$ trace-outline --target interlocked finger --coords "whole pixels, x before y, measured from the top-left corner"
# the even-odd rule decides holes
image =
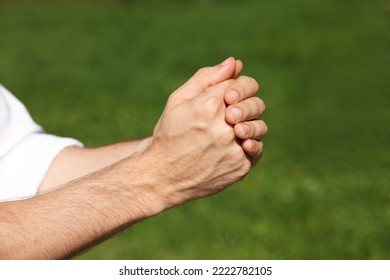
[[[252,139],[247,139],[242,142],[242,147],[251,161],[252,165],[254,165],[260,160],[263,153],[263,142],[254,140]]]
[[[268,128],[264,121],[260,120],[254,120],[256,121],[251,121],[239,123],[234,126],[234,132],[236,137],[240,139],[250,139],[259,140],[263,139],[266,134],[267,134]]]
[[[245,76],[239,76],[235,81],[226,91],[225,94],[225,101],[227,105],[230,105],[238,103],[251,97],[254,97],[258,91],[259,90],[259,86],[255,79]]]
[[[228,106],[226,112],[226,121],[231,124],[236,124],[241,122],[253,120],[260,119],[265,109],[264,102],[258,97],[252,97],[233,105]]]

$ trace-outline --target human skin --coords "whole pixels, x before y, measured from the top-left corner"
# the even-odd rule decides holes
[[[170,96],[163,113],[148,143],[137,143],[143,147],[131,155],[78,179],[71,181],[35,197],[25,200],[0,203],[0,258],[13,259],[58,259],[69,258],[143,219],[156,215],[165,210],[192,200],[215,194],[243,178],[260,157],[262,152],[262,139],[266,129],[255,138],[260,140],[248,139],[254,144],[259,144],[252,158],[236,140],[236,126],[227,123],[227,112],[224,96],[236,83],[236,79],[228,79],[222,82],[217,82],[212,86],[201,77],[207,72],[212,74],[216,67],[227,67],[218,65],[212,68],[205,68],[193,76],[189,81]],[[243,87],[244,91],[258,90],[249,82]]]
[[[257,82],[249,77],[239,76],[243,68],[242,62],[233,58],[228,58],[225,62],[226,67],[203,68],[199,70],[196,76],[198,83],[202,89],[223,81],[230,79],[235,79],[224,92],[224,99],[227,106],[225,118],[227,122],[234,126],[234,131],[237,138],[242,140],[242,147],[254,164],[259,160],[259,152],[262,149],[260,140],[267,131],[267,126],[260,118],[265,108],[264,103],[256,94],[259,88]],[[60,152],[51,165],[40,186],[39,193],[43,193],[73,180],[81,177],[110,165],[122,159],[139,153],[145,150],[152,142],[152,136],[148,138],[134,141],[124,142],[103,146],[96,148],[74,147],[69,147]],[[188,89],[189,92],[195,89]]]

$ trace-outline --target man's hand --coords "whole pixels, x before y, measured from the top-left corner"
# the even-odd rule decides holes
[[[230,124],[234,126],[234,131],[236,138],[240,140],[242,147],[250,158],[253,165],[257,163],[260,159],[263,148],[262,140],[268,130],[265,122],[261,120],[262,114],[264,113],[265,107],[263,100],[256,96],[259,89],[259,85],[253,78],[245,76],[240,76],[243,69],[243,64],[240,60],[236,60],[231,56],[219,65],[212,67],[206,67],[201,69],[191,78],[197,82],[188,85],[188,82],[176,91],[174,95],[180,90],[184,89],[190,94],[194,92],[199,92],[219,83],[231,79],[236,79],[225,91],[224,98],[227,107],[226,114],[226,121]],[[186,94],[182,94],[183,99],[187,98]]]
[[[259,160],[262,150],[262,144],[260,141],[268,129],[260,118],[264,108],[263,103],[259,98],[255,96],[258,89],[257,83],[251,78],[243,76],[238,77],[243,69],[242,62],[233,58],[228,58],[222,64],[212,67],[201,68],[193,77],[190,81],[185,84],[171,96],[166,108],[175,106],[178,103],[190,99],[199,93],[204,91],[210,87],[224,81],[231,80],[228,87],[224,89],[224,97],[227,107],[225,119],[234,129],[235,136],[239,141],[243,149],[253,165]],[[152,137],[141,141],[126,142],[95,148],[88,148],[70,147],[63,150],[55,159],[47,173],[41,185],[40,193],[49,191],[55,187],[81,177],[105,167],[125,158],[133,155],[138,154],[148,148],[152,142]],[[238,109],[240,113],[236,119],[234,114]],[[180,93],[179,97],[174,97]],[[155,127],[159,127],[160,123]]]
[[[49,192],[24,200],[0,203],[0,258],[15,259],[23,258],[32,259],[47,259],[68,258],[94,245],[139,221],[160,213],[166,209],[194,199],[213,194],[244,177],[261,154],[262,148],[258,141],[263,137],[265,129],[258,125],[262,109],[258,109],[260,102],[253,104],[254,96],[257,89],[256,83],[249,78],[243,77],[237,78],[243,65],[231,58],[221,65],[201,69],[184,85],[172,94],[158,123],[155,128],[153,139],[149,138],[135,143],[124,143],[96,149],[67,149],[57,158],[53,168],[60,172],[64,170],[56,167],[73,165],[73,169],[61,181],[51,182],[51,186],[62,185]],[[236,101],[226,98],[232,88],[238,91],[239,96]],[[242,110],[239,118],[234,118],[234,108]],[[237,137],[243,139],[242,145],[237,141]],[[244,129],[247,124],[249,128],[249,133]],[[251,144],[259,143],[255,149]]]
[[[184,89],[190,94],[194,92],[199,92],[219,83],[231,79],[236,79],[225,91],[224,96],[225,102],[228,108],[226,111],[226,121],[230,124],[234,126],[234,131],[236,138],[240,140],[243,149],[249,157],[253,165],[257,163],[260,159],[263,147],[262,139],[266,134],[268,129],[261,117],[265,109],[264,102],[256,95],[259,89],[259,85],[253,78],[245,76],[240,76],[243,69],[243,63],[239,60],[230,57],[221,64],[213,67],[206,67],[199,70],[192,79],[196,79],[196,83],[188,85],[188,83],[184,84],[179,90]],[[187,98],[185,93],[182,98]]]
[[[162,167],[157,177],[166,181],[162,184],[170,188],[158,191],[174,206],[186,201],[213,194],[224,189],[231,184],[243,178],[262,154],[262,144],[249,138],[254,137],[260,140],[264,133],[258,131],[246,132],[245,126],[256,128],[256,124],[249,121],[238,125],[239,121],[259,118],[263,109],[255,109],[251,114],[246,112],[246,106],[252,106],[251,102],[243,103],[241,107],[236,107],[246,114],[234,120],[235,126],[229,124],[226,120],[230,115],[226,115],[226,106],[223,94],[229,89],[234,88],[245,96],[252,96],[258,89],[257,84],[253,79],[246,77],[239,78],[237,81],[230,79],[223,82],[215,82],[220,71],[235,73],[235,68],[230,66],[229,59],[227,64],[201,69],[186,83],[171,95],[163,113],[154,131],[152,144],[148,152],[155,155],[155,159]],[[246,139],[242,148],[236,138],[236,133]],[[234,113],[233,106],[229,112]],[[253,148],[252,143],[258,146]],[[209,85],[215,83],[214,87]]]

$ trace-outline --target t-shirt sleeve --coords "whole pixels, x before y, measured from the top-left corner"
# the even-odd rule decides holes
[[[41,127],[34,122],[24,105],[8,91],[0,85],[0,201],[15,200],[30,197],[36,195],[39,187],[49,168],[55,157],[65,148],[71,146],[82,146],[81,142],[75,139],[56,136],[45,133]]]

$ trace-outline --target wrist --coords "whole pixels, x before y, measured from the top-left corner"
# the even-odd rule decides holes
[[[123,191],[123,196],[127,199],[128,209],[131,213],[135,212],[140,214],[139,220],[152,216],[157,215],[166,209],[171,207],[169,202],[165,193],[167,185],[162,166],[158,162],[157,155],[147,149],[144,152],[125,159],[113,166],[113,177],[119,178]],[[146,143],[150,138],[146,139]]]

